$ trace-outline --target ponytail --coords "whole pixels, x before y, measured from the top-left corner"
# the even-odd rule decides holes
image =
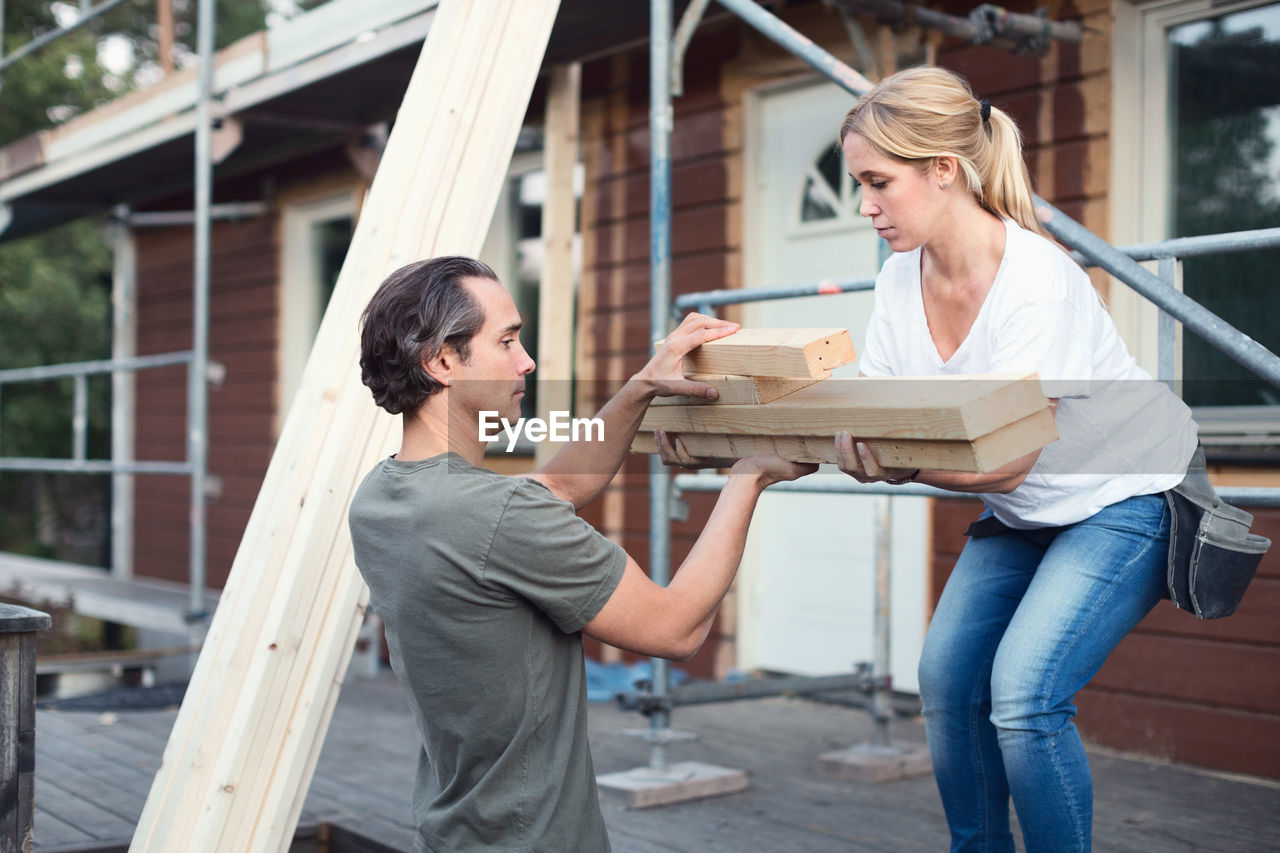
[[[1035,214],[1029,173],[1022,155],[1022,141],[1020,131],[1011,117],[1002,110],[992,107],[987,125],[989,139],[988,152],[982,172],[982,205],[1001,217],[1012,219],[1025,229],[1043,235],[1043,227]]]

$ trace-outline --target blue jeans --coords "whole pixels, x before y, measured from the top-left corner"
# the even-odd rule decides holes
[[[1163,592],[1169,530],[1168,510],[1162,494],[1128,498],[1062,530],[1046,544],[1013,532],[970,540],[962,551],[930,624],[919,667],[919,683],[933,768],[952,835],[952,852],[1013,853],[1008,806],[1012,796],[1028,853],[1090,850],[1092,820],[1092,784],[1087,757],[1074,723],[1074,694],[1088,682],[1122,638],[1151,610]]]

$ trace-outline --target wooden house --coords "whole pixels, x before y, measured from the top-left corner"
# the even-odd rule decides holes
[[[227,213],[213,227],[211,357],[226,373],[210,396],[208,585],[219,588],[226,577],[377,161],[433,13],[433,0],[335,0],[279,28],[245,39],[218,54],[214,201]],[[1222,4],[1199,0],[1069,0],[1051,5],[1050,18],[1084,22],[1084,41],[1028,54],[864,22],[879,68],[931,60],[964,74],[977,94],[1014,115],[1026,138],[1028,164],[1039,193],[1114,245],[1280,224],[1274,161],[1280,128],[1271,117],[1280,101],[1280,4],[1259,0]],[[856,193],[833,144],[851,97],[714,3],[685,55],[672,139],[674,293],[875,277],[880,258],[874,231],[858,214]],[[135,223],[119,240],[129,295],[118,353],[163,353],[190,347],[192,235],[189,225],[143,225],[151,213],[191,210],[194,75],[188,71],[0,151],[0,199],[10,240],[88,211],[127,208]],[[559,311],[573,319],[576,414],[587,414],[642,365],[649,351],[649,54],[646,4],[564,0],[544,66],[581,62],[578,294]],[[1225,770],[1280,778],[1280,554],[1271,554],[1236,617],[1202,624],[1164,603],[1125,641],[1079,698],[1081,730],[1094,742]],[[735,669],[834,674],[871,655],[871,522],[868,498],[778,495],[763,500],[741,574],[708,645],[687,667],[697,676],[722,677]],[[1179,360],[1218,484],[1280,486],[1280,399],[1186,335]],[[893,679],[899,690],[915,690],[915,660],[933,607],[980,504],[975,498],[894,500]],[[484,252],[529,317],[537,304],[545,85],[538,86],[526,118],[509,176]],[[132,546],[120,573],[179,582],[187,579],[187,485],[184,479],[138,475],[133,482]],[[1280,349],[1275,297],[1264,290],[1276,249],[1219,262],[1212,258],[1184,263],[1182,288],[1274,351]],[[181,459],[185,438],[185,379],[177,368],[140,375],[132,403],[136,458]],[[726,314],[754,326],[847,326],[861,350],[870,293],[759,303]],[[645,563],[649,525],[646,463],[638,457],[585,517]],[[1135,357],[1155,373],[1157,312],[1123,285],[1094,270],[1093,279]],[[763,4],[836,57],[865,68],[836,5],[815,0]],[[673,566],[686,555],[714,498],[690,494],[690,518],[673,525]],[[1254,143],[1225,158],[1201,137],[1214,132]],[[1259,531],[1280,541],[1280,509],[1257,509]],[[495,468],[528,470],[533,456],[496,455]],[[971,6],[947,0],[941,9],[964,17]],[[591,644],[588,649],[606,660],[617,653]]]

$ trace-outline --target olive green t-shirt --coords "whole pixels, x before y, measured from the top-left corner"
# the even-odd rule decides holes
[[[384,620],[392,667],[408,696],[422,740],[413,802],[418,831],[414,853],[479,850],[593,853],[610,849],[600,808],[586,732],[586,690],[580,629],[598,613],[620,582],[626,553],[577,516],[572,506],[532,480],[494,474],[451,453],[419,461],[385,460],[370,472],[357,491],[349,515],[356,562],[371,591],[371,607]]]

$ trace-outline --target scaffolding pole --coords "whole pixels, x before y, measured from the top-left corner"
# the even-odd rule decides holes
[[[670,142],[673,120],[670,67],[672,28],[672,0],[652,0],[650,79],[651,182],[650,187],[651,269],[650,340],[664,339],[668,332],[668,307],[671,297],[670,270],[671,213],[670,192]],[[666,586],[670,579],[670,474],[658,456],[650,456],[650,576],[655,584]],[[656,736],[651,743],[651,770],[662,771],[667,769],[666,744],[660,733],[670,728],[670,710],[663,706],[650,717],[650,730]],[[668,661],[653,657],[653,691],[659,698],[665,696],[669,688]]]
[[[211,214],[212,191],[211,106],[213,71],[214,0],[199,0],[197,41],[198,47],[198,98],[196,108],[195,162],[195,205],[192,342],[193,360],[188,376],[188,461],[191,466],[190,494],[189,585],[189,618],[193,624],[205,618],[204,592],[206,572],[206,488],[208,435],[207,382],[209,363],[208,335],[209,331]]]

